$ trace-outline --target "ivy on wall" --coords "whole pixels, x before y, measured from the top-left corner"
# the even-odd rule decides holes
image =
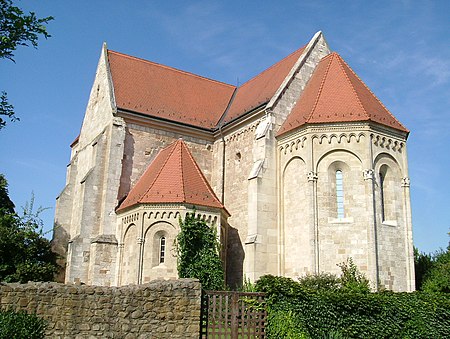
[[[215,230],[207,225],[205,221],[195,217],[195,212],[186,214],[184,221],[180,218],[180,231],[176,239],[178,273],[180,278],[195,278],[199,279],[203,289],[208,290],[220,290],[224,289],[224,272],[219,254],[220,246]]]

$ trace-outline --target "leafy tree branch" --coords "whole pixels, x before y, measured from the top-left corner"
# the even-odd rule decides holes
[[[18,46],[32,46],[37,49],[39,36],[43,36],[47,39],[50,35],[47,30],[45,25],[55,18],[51,16],[42,18],[38,18],[34,12],[30,12],[29,14],[25,14],[22,9],[14,5],[12,0],[0,0],[0,59],[8,59],[14,62],[14,53]],[[20,120],[15,115],[14,107],[8,101],[6,92],[2,90],[0,98],[0,130],[6,126],[6,117],[12,122]]]
[[[0,281],[13,282],[44,281],[52,281],[58,268],[56,263],[57,255],[52,252],[49,240],[43,237],[43,224],[39,214],[45,209],[39,208],[35,211],[33,210],[34,200],[33,196],[31,202],[24,207],[22,216],[16,213],[13,204],[8,195],[7,182],[3,175],[0,174]]]
[[[46,38],[50,37],[44,25],[54,19],[52,15],[44,18],[37,18],[35,13],[33,12],[26,14],[18,7],[14,6],[12,0],[0,0],[0,58],[5,58],[14,62],[14,52],[18,46],[32,46],[37,48],[39,35],[42,35]]]

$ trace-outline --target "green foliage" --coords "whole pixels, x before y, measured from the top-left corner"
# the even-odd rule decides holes
[[[34,12],[26,14],[18,7],[14,6],[12,0],[0,0],[0,59],[8,59],[14,62],[14,52],[18,46],[27,46],[31,45],[36,48],[38,44],[38,39],[40,34],[46,38],[50,37],[44,25],[53,20],[53,17],[37,18]],[[15,116],[14,107],[8,101],[6,92],[2,91],[0,98],[0,130],[7,124],[2,116],[8,117],[11,122],[15,121],[20,119]]]
[[[8,185],[7,181],[3,174],[0,174],[0,213],[14,213],[15,206],[13,202],[9,199]]]
[[[431,293],[437,292],[450,293],[450,243],[446,250],[440,250],[432,254],[420,253],[417,248],[414,248],[414,258],[416,282],[416,289],[425,291]]]
[[[341,288],[341,284],[340,280],[336,275],[328,273],[321,273],[317,275],[307,275],[303,277],[299,278],[299,283],[301,288],[305,290],[314,291],[335,291]]]
[[[450,245],[446,251],[439,251],[434,255],[431,268],[426,273],[422,287],[423,291],[431,293],[436,292],[450,293]]]
[[[39,339],[44,338],[45,334],[46,323],[43,319],[39,318],[35,315],[26,313],[22,311],[21,312],[5,311],[0,311],[0,339],[9,339],[13,338],[24,339]]]
[[[304,339],[308,338],[308,336],[303,329],[303,324],[301,323],[301,319],[298,315],[291,311],[277,310],[270,310],[269,308],[267,323],[265,331],[268,338],[274,338],[297,339]]]
[[[37,18],[34,12],[26,14],[18,7],[14,6],[12,0],[0,0],[0,58],[5,58],[14,61],[14,52],[18,46],[27,46],[31,45],[36,48],[39,35],[43,35],[46,38],[50,37],[46,29],[45,24],[54,19],[53,17]]]
[[[432,294],[419,292],[409,293],[395,293],[391,292],[373,293],[361,293],[343,288],[333,291],[320,290],[314,291],[302,288],[301,284],[288,278],[269,276],[263,276],[256,284],[257,290],[267,293],[267,302],[269,309],[268,325],[270,338],[279,338],[276,332],[270,332],[272,328],[277,330],[282,324],[282,319],[287,319],[287,323],[292,324],[309,338],[444,338],[450,336],[450,295],[436,293]]]
[[[353,292],[357,292],[366,293],[370,292],[370,283],[368,279],[358,269],[351,258],[348,258],[347,261],[337,265],[341,268],[342,273],[339,279],[340,280],[341,288],[346,291]]]
[[[8,117],[11,122],[17,121],[20,120],[19,118],[14,115],[14,107],[10,104],[8,102],[7,95],[8,94],[4,91],[1,92],[0,100],[0,130],[6,126],[6,122],[1,116],[5,116]]]
[[[219,256],[220,245],[217,239],[216,233],[214,229],[209,227],[206,222],[195,217],[195,212],[186,214],[185,221],[180,220],[180,231],[176,239],[178,259],[177,265],[179,278],[196,278],[200,280],[203,289],[208,290],[220,290],[224,289],[224,273],[221,260]]]
[[[56,263],[57,255],[52,252],[49,240],[43,237],[42,231],[43,225],[39,215],[44,209],[38,208],[36,212],[33,211],[34,198],[32,196],[31,203],[24,207],[22,216],[15,213],[13,206],[7,194],[7,185],[6,181],[2,175],[0,175],[0,281],[13,282],[44,281],[52,281],[56,272],[58,267]]]
[[[422,290],[422,287],[425,277],[432,267],[433,265],[432,255],[424,253],[419,251],[415,246],[414,249],[414,258],[415,276],[416,290]]]
[[[351,258],[348,258],[346,262],[341,263],[337,265],[341,268],[341,276],[337,277],[336,275],[324,272],[316,275],[309,275],[299,278],[298,282],[300,287],[304,290],[313,292],[316,291],[350,291],[360,293],[366,293],[370,292],[370,282],[358,269]]]
[[[256,289],[256,285],[250,281],[250,279],[244,276],[243,283],[242,287],[238,290],[241,292],[257,292]]]

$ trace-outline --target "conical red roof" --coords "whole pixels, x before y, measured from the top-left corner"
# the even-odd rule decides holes
[[[160,151],[142,176],[131,190],[126,198],[119,206],[118,211],[137,204],[154,203],[184,203],[202,206],[220,208],[224,208],[209,185],[206,179],[192,156],[185,143],[180,139]]]
[[[277,135],[281,135],[308,123],[327,123],[361,121],[373,121],[407,133],[408,131],[387,109],[337,53],[333,52],[321,60],[308,83],[302,95],[281,127]]]

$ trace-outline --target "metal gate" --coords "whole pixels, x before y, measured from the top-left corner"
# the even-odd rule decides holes
[[[202,299],[201,330],[201,338],[216,339],[216,338],[235,339],[265,338],[265,333],[264,328],[267,315],[265,301],[265,293],[259,293],[238,292],[220,291],[204,291]]]

